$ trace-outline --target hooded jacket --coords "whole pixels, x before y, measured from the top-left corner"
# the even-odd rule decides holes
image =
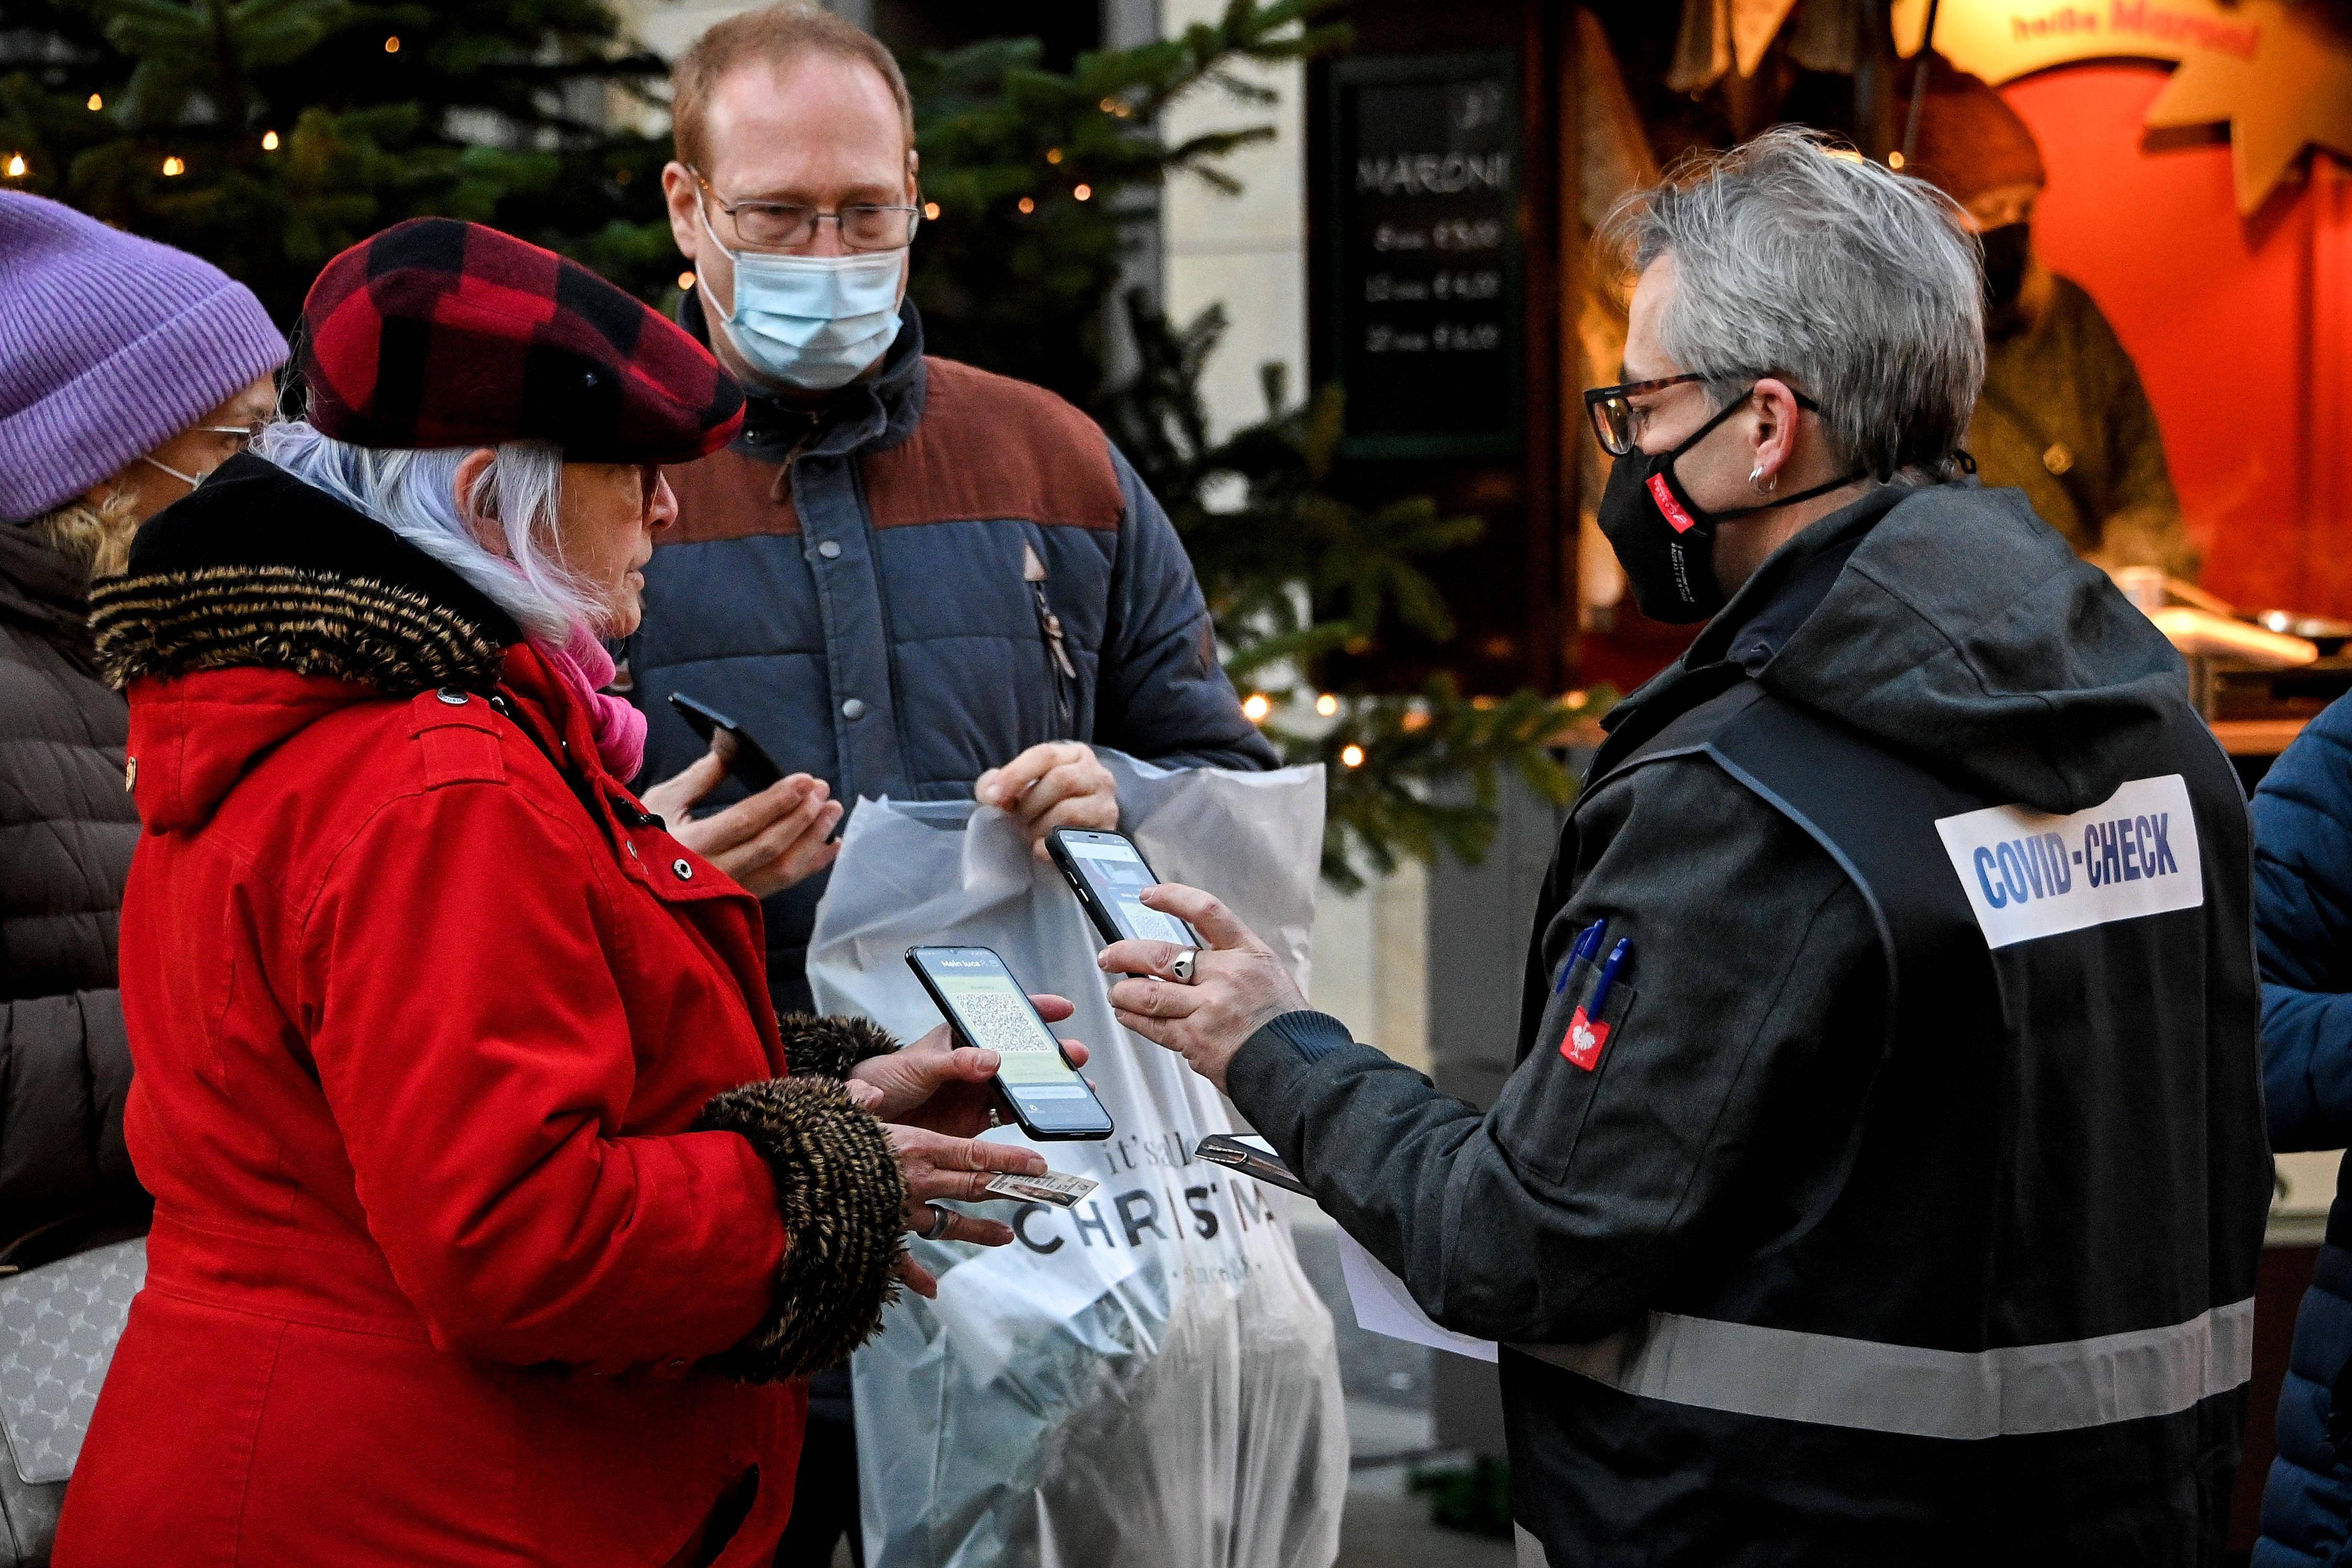
[[[146,1203],[121,1141],[121,1117],[131,1069],[116,988],[117,919],[138,825],[122,781],[127,715],[122,699],[99,679],[88,629],[87,572],[19,526],[0,526],[0,1243],[8,1262],[26,1267],[142,1229]]]
[[[1748,1323],[1788,1283],[1778,1263],[1829,1234],[1870,1137],[1901,1143],[1906,1129],[1876,1125],[1889,1037],[1888,961],[1872,902],[1831,846],[1703,752],[1641,751],[1713,698],[1753,690],[1978,799],[2063,815],[2098,806],[2146,764],[2151,742],[2194,723],[2178,659],[2158,631],[2009,490],[1885,489],[1816,523],[1769,560],[1678,663],[1622,704],[1563,837],[1535,922],[1515,1073],[1489,1112],[1449,1098],[1317,1014],[1291,1014],[1260,1029],[1232,1061],[1229,1091],[1349,1232],[1394,1268],[1440,1324],[1518,1345],[1583,1345],[1675,1313]],[[2195,1562],[2217,1547],[2243,1392],[2195,1398],[2178,1473],[2138,1474],[2119,1451],[2077,1472],[2051,1458],[2038,1502],[2006,1483],[1956,1506],[1934,1502],[1989,1451],[1979,1445],[1864,1431],[1839,1462],[1771,1477],[1772,1456],[1848,1426],[1724,1415],[1503,1352],[1518,1518],[1543,1521],[1555,1563],[1712,1563],[1978,1560],[2006,1517],[2022,1540],[2074,1507],[2093,1534],[2079,1561]],[[2227,779],[2197,800],[2206,850],[2203,912],[2165,931],[2185,947],[2192,1005],[2174,1034],[2189,1044],[2111,1092],[2116,1105],[2007,1101],[1970,1132],[2015,1195],[1996,1207],[1990,1250],[1968,1259],[1987,1290],[1977,1326],[1968,1300],[1937,1301],[1944,1329],[1988,1347],[2039,1342],[2005,1338],[2019,1279],[2042,1298],[2134,1310],[2133,1281],[2154,1280],[2151,1330],[2251,1296],[2270,1175],[2261,1121],[2242,801]],[[1562,1060],[1554,992],[1580,932],[1602,916],[1639,951],[1611,1004],[1601,1070]],[[1883,1288],[1975,1232],[1922,1213],[1885,1227],[1882,1255],[1850,1279],[1798,1282],[1836,1332],[1906,1344],[1900,1327],[1858,1334]],[[2087,1206],[2170,1204],[2151,1256],[2100,1256]],[[2093,991],[2080,1004],[2118,1034],[2143,998]],[[2152,1168],[2173,1186],[2119,1200],[2113,1181]],[[2160,1145],[2100,1142],[2111,1119]],[[2002,1249],[2019,1235],[2042,1238],[2021,1256]],[[1940,857],[1916,875],[1951,879]],[[2226,772],[2215,748],[2198,777]]]
[[[97,595],[97,643],[110,675],[130,684],[131,780],[143,829],[123,907],[123,1005],[139,1065],[126,1118],[130,1152],[158,1203],[146,1276],[97,1406],[59,1529],[57,1563],[767,1563],[788,1512],[804,1403],[797,1374],[838,1360],[874,1328],[890,1290],[903,1190],[882,1131],[830,1080],[793,1078],[765,997],[757,903],[669,836],[599,765],[591,720],[511,619],[445,565],[257,456],[238,456],[141,531],[129,574]]]

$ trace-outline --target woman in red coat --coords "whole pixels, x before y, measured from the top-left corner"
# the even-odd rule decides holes
[[[969,1141],[990,1058],[934,1041],[850,1071],[879,1033],[775,1017],[766,1002],[757,902],[667,833],[624,788],[642,741],[594,638],[634,627],[642,564],[676,507],[656,468],[722,445],[740,422],[740,396],[698,344],[572,263],[476,226],[419,219],[331,262],[304,310],[310,423],[279,426],[148,526],[96,613],[101,656],[131,691],[131,784],[143,828],[122,915],[122,992],[136,1067],[126,1125],[136,1168],[158,1200],[148,1277],[106,1382],[61,1522],[58,1564],[765,1564],[789,1512],[808,1370],[836,1363],[878,1325],[907,1227],[1001,1245],[1009,1229],[925,1201],[977,1197],[992,1169],[1043,1170],[1029,1152]]]

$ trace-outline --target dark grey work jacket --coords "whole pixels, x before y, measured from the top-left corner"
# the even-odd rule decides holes
[[[1538,910],[1516,1074],[1483,1115],[1308,1013],[1276,1020],[1235,1058],[1231,1092],[1349,1230],[1397,1270],[1440,1323],[1507,1343],[1502,1358],[1517,1515],[1562,1565],[1941,1562],[2064,1550],[2082,1562],[2200,1563],[2217,1550],[2244,1398],[2252,1287],[2269,1187],[2258,1079],[2244,805],[2159,634],[2008,490],[1885,489],[1814,525],[1769,562],[1678,664],[1621,707]],[[2080,818],[2059,867],[2040,828],[1986,838],[1982,862],[1937,837],[1979,807],[2089,814],[2147,774],[2179,775],[2178,816],[2137,830]],[[1843,824],[1795,800],[1849,766],[1883,795],[1917,790],[1910,861],[1872,860]],[[1578,933],[1600,917],[1637,945],[1602,1018],[1612,1029],[1589,1071],[1557,1048],[1591,974],[1568,963]],[[2135,883],[2159,871],[2194,901],[2029,941],[2004,926],[2063,900],[2125,900],[2100,854],[2112,842]],[[1818,740],[1820,778],[1783,766],[1789,795],[1709,747],[1721,714],[1777,710],[1781,739]],[[1966,1006],[1974,1026],[1918,1045],[1950,1020],[1916,1011],[1918,973]],[[2197,875],[2159,863],[2193,817],[2205,854]],[[1927,909],[1926,952],[1882,922],[1902,902]],[[1848,793],[1854,815],[1901,824],[1906,801]],[[1911,1007],[1889,1006],[1896,972],[1915,974]]]

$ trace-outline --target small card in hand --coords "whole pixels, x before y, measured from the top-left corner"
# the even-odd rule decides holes
[[[1067,1210],[1096,1190],[1099,1184],[1088,1178],[1050,1172],[1039,1177],[1008,1173],[993,1175],[985,1190],[996,1196],[1043,1203]]]

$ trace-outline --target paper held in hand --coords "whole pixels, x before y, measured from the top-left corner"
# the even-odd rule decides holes
[[[1402,1280],[1343,1230],[1337,1237],[1343,1276],[1360,1328],[1370,1332],[1491,1363],[1497,1360],[1496,1343],[1440,1328],[1419,1307]]]
[[[1089,1178],[1050,1172],[1035,1176],[1007,1173],[992,1176],[985,1189],[992,1194],[1013,1199],[1044,1203],[1064,1209],[1071,1208],[1100,1185]]]

